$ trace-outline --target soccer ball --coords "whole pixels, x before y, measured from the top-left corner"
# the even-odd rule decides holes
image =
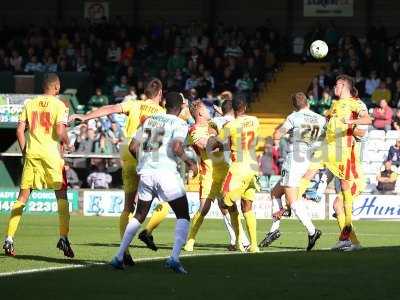
[[[328,51],[328,46],[324,41],[320,40],[317,40],[313,42],[310,47],[310,52],[312,56],[316,59],[321,59],[325,57],[327,55]]]

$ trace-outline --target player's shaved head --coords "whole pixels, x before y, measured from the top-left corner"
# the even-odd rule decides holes
[[[45,93],[48,93],[54,95],[58,95],[60,88],[60,81],[58,75],[54,73],[48,73],[44,75],[43,82],[43,89]]]
[[[144,93],[148,99],[153,99],[157,97],[160,93],[162,90],[162,84],[160,80],[156,78],[154,79],[152,79],[147,85],[144,91]]]
[[[166,100],[165,107],[168,113],[179,115],[180,112],[183,104],[183,98],[181,94],[176,92],[170,92],[166,94],[165,99]]]
[[[297,111],[305,108],[308,107],[308,101],[306,96],[303,92],[300,92],[296,93],[291,96],[293,105]]]
[[[247,102],[245,96],[246,95],[239,94],[234,97],[232,101],[232,107],[235,113],[236,112],[245,112],[247,107]]]

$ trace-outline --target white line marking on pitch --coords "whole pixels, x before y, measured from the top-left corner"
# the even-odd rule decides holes
[[[42,268],[29,269],[25,270],[16,271],[0,273],[0,278],[3,277],[22,275],[29,274],[44,272],[51,272],[65,270],[74,269],[78,269],[95,266],[101,266],[108,265],[108,263],[90,263],[86,264],[71,264],[63,266],[59,266]],[[254,254],[235,252],[219,252],[221,253],[205,254],[206,253],[200,254],[185,254],[181,255],[182,258],[215,256],[232,255],[254,255]],[[275,249],[273,250],[265,251],[259,253],[266,253],[289,252],[306,252],[302,249],[283,249],[281,250]],[[163,257],[155,257],[141,258],[135,259],[135,262],[140,262],[157,261],[162,260],[167,258],[168,256]],[[318,249],[321,250],[329,250],[327,249]]]

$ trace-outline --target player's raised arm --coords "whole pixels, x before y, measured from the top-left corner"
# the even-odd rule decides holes
[[[121,104],[116,104],[112,105],[109,105],[99,108],[84,115],[78,114],[74,114],[70,116],[68,122],[72,122],[76,120],[81,120],[79,121],[84,122],[88,120],[101,117],[110,115],[116,113],[122,113],[123,109]]]

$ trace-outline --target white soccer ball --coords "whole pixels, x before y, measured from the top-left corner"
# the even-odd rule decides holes
[[[317,40],[313,42],[310,47],[310,52],[312,56],[316,59],[321,59],[325,57],[328,53],[328,46],[325,41],[319,40]]]

